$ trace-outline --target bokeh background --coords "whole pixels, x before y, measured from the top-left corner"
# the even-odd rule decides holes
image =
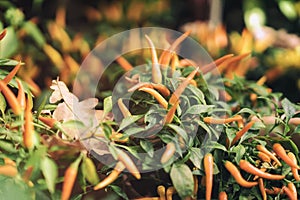
[[[204,46],[214,59],[229,53],[240,54],[251,53],[252,58],[247,61],[247,68],[236,70],[239,68],[226,69],[226,76],[231,77],[235,74],[239,76],[244,76],[248,79],[258,80],[262,75],[267,77],[266,83],[274,91],[282,92],[295,103],[300,101],[300,40],[298,36],[300,31],[300,1],[292,0],[270,0],[266,1],[256,0],[188,0],[184,1],[174,0],[125,0],[121,1],[101,0],[13,0],[9,1],[0,0],[0,29],[7,29],[7,36],[0,44],[4,48],[0,48],[0,58],[10,58],[21,60],[26,64],[20,71],[18,75],[30,84],[34,89],[35,94],[39,96],[51,84],[51,80],[59,77],[70,86],[82,62],[89,51],[102,41],[116,33],[136,27],[156,26],[181,31],[192,30],[191,35]],[[106,77],[106,84],[102,87],[109,92],[112,81],[125,71],[117,65],[111,73],[113,77]],[[104,93],[100,97],[108,96]]]

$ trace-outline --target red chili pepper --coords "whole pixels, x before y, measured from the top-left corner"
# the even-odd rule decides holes
[[[29,149],[32,149],[34,146],[34,129],[32,113],[31,108],[32,110],[32,103],[28,98],[25,110],[25,121],[24,125],[23,138],[24,146]]]
[[[7,85],[9,83],[19,70],[21,66],[21,62],[19,62],[13,69],[3,80],[3,82]]]
[[[126,71],[129,71],[133,69],[133,66],[123,57],[121,56],[116,59],[116,60],[121,67]]]
[[[267,200],[267,196],[264,185],[263,180],[264,179],[260,178],[259,177],[258,182],[259,187],[262,197],[263,200]]]
[[[161,83],[162,81],[162,76],[160,68],[158,61],[157,54],[155,48],[155,47],[151,39],[146,35],[145,36],[150,46],[152,58],[152,79],[153,83]]]
[[[177,101],[170,109],[166,115],[164,121],[163,125],[164,124],[167,124],[172,122],[175,115],[176,110],[179,104],[179,101]]]
[[[256,175],[263,178],[271,180],[281,180],[285,178],[285,176],[284,175],[280,175],[272,174],[265,172],[262,171],[258,168],[257,168],[247,161],[245,160],[240,160],[239,165],[241,169],[251,174]]]
[[[257,154],[260,159],[264,162],[266,162],[270,163],[271,162],[271,158],[266,154],[260,151],[261,152],[257,152],[259,153]]]
[[[17,99],[23,111],[25,109],[26,105],[26,99],[23,85],[20,80],[17,79],[16,82],[17,80],[18,88],[18,92]]]
[[[283,148],[281,144],[277,143],[276,142],[273,146],[273,149],[276,154],[285,162],[291,167],[293,167],[299,169],[300,169],[298,165],[293,162],[288,156],[286,153],[285,149]]]
[[[197,67],[194,71],[189,74],[188,77],[186,77],[183,81],[173,93],[171,96],[170,100],[169,101],[170,104],[173,105],[179,100],[179,98],[183,92],[190,82],[194,77],[198,71],[199,69],[199,67]]]
[[[205,117],[204,116],[203,120],[205,123],[214,124],[221,124],[230,123],[235,121],[239,121],[243,120],[241,116],[239,115],[238,115],[231,117],[222,119],[222,118]]]
[[[298,171],[298,169],[293,167],[291,167],[292,173],[296,181],[300,181],[300,177]],[[290,152],[287,154],[290,159],[297,165],[297,160],[295,156],[292,152]]]
[[[232,58],[230,57],[234,56],[234,54],[230,54],[226,55],[206,65],[200,68],[200,70],[201,70],[203,74],[205,74],[209,72],[229,58]]]
[[[190,31],[188,31],[186,32],[174,41],[173,43],[168,49],[164,50],[159,59],[159,63],[165,67],[166,66],[168,66],[173,52],[182,41],[187,38],[190,33]]]
[[[112,171],[105,179],[100,182],[95,186],[94,185],[94,190],[98,190],[103,188],[114,182],[116,180],[120,174],[125,168],[124,164],[120,161],[116,164],[115,168]]]
[[[167,109],[168,107],[168,103],[156,90],[149,88],[143,87],[138,90],[141,91],[148,93],[154,97],[159,103],[163,108]]]
[[[161,163],[164,164],[169,161],[172,156],[173,156],[176,151],[176,147],[174,143],[172,142],[171,142],[166,145],[166,149],[161,158]]]
[[[118,160],[122,162],[128,170],[136,179],[140,179],[141,177],[140,173],[136,166],[130,157],[123,151],[119,149],[117,151],[118,156]]]
[[[242,186],[243,187],[244,187],[248,188],[256,186],[259,183],[257,182],[250,182],[245,180],[242,176],[240,172],[236,166],[232,163],[229,161],[225,161],[225,167],[230,173],[234,178],[238,184]]]
[[[231,145],[235,144],[248,130],[252,127],[255,122],[253,121],[251,121],[247,124],[246,124],[244,128],[237,132],[235,137],[233,139],[231,143]]]
[[[39,120],[51,128],[52,128],[56,127],[54,126],[59,122],[55,119],[47,117],[39,116]]]
[[[221,191],[219,194],[218,200],[228,200],[228,197],[225,191]]]
[[[125,106],[121,98],[118,100],[118,105],[120,110],[122,113],[124,118],[131,116],[131,114],[127,107]]]
[[[161,185],[157,187],[157,192],[159,196],[159,200],[166,200],[166,191],[164,186],[162,185]]]
[[[71,195],[72,191],[77,175],[78,171],[78,167],[82,157],[80,157],[71,164],[66,170],[64,176],[64,180],[62,190],[61,200],[69,200],[69,199]]]
[[[282,165],[278,159],[277,159],[275,155],[274,155],[268,150],[263,146],[261,145],[257,145],[256,148],[260,151],[266,154],[280,166]]]
[[[14,113],[14,114],[19,115],[22,113],[22,110],[20,105],[15,95],[14,94],[6,84],[1,80],[0,81],[0,89],[3,94],[5,97],[8,103],[12,109]]]
[[[284,192],[282,188],[275,187],[271,187],[273,188],[271,189],[266,188],[265,190],[267,194],[274,195],[283,194]]]
[[[210,200],[211,198],[212,189],[213,185],[213,165],[214,163],[212,154],[209,153],[204,156],[204,168],[206,180],[206,200]]]

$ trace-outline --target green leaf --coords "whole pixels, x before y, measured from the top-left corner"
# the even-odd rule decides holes
[[[112,96],[108,96],[110,97],[107,97],[104,99],[104,103],[103,107],[104,111],[104,115],[108,113],[112,110]]]
[[[185,130],[182,128],[176,125],[172,124],[170,124],[166,125],[172,129],[182,137],[185,141],[186,142],[188,142],[188,136]]]
[[[119,196],[123,198],[121,199],[128,200],[129,200],[126,194],[123,190],[121,190],[123,189],[118,186],[112,185],[108,186]]]
[[[291,102],[286,98],[284,98],[281,102],[282,106],[284,110],[284,112],[286,116],[286,117],[290,118],[294,116],[293,115],[296,113],[296,109],[293,103]]]
[[[81,169],[84,176],[88,182],[94,185],[96,185],[99,181],[99,179],[95,165],[91,159],[87,157],[86,156],[83,160],[83,162],[81,166]]]
[[[2,113],[2,115],[4,115],[6,107],[7,106],[6,101],[3,95],[2,94],[1,92],[0,95],[0,110]]]
[[[232,148],[232,152],[234,152],[236,154],[235,159],[236,162],[239,163],[246,151],[243,145],[238,145]]]
[[[144,116],[142,115],[133,115],[128,117],[127,117],[123,119],[121,123],[118,131],[117,132],[121,131],[122,130],[128,126],[132,124]]]
[[[256,116],[258,114],[252,110],[248,108],[243,108],[240,110],[239,111],[237,114],[247,113],[248,114]]]
[[[18,63],[19,65],[19,61],[14,60],[10,59],[9,59],[3,58],[5,59],[0,59],[0,66],[16,66]],[[25,63],[21,63],[22,65]]]
[[[12,28],[11,26],[6,28],[6,36],[1,40],[0,45],[0,58],[4,58],[11,57],[14,53],[15,55],[18,45],[18,41],[17,36],[13,27]]]
[[[146,140],[141,140],[140,143],[141,146],[150,157],[153,157],[154,153],[154,151],[153,144],[150,142]]]
[[[44,45],[45,45],[46,41],[44,37],[44,36],[41,31],[38,27],[37,25],[30,21],[26,21],[28,22],[24,23],[23,27],[25,30],[32,38],[41,49]]]
[[[193,176],[192,172],[188,166],[184,164],[174,164],[171,169],[170,176],[173,184],[180,197],[183,199],[186,197],[192,196],[193,194],[194,183]]]
[[[218,149],[226,152],[227,150],[227,148],[223,145],[215,141],[211,141],[207,144],[205,144],[205,148],[206,147],[209,149],[213,149],[211,150],[215,149]]]
[[[210,112],[214,106],[215,105],[194,105],[190,107],[189,107],[185,114],[199,114],[207,112]]]
[[[204,157],[203,153],[200,148],[191,147],[189,150],[190,150],[190,159],[192,163],[193,163],[196,168],[201,169],[202,169],[202,165],[201,165],[203,157]]]
[[[58,168],[56,164],[53,160],[48,157],[44,157],[41,161],[41,169],[43,174],[45,178],[46,184],[49,191],[49,192],[53,194],[55,191],[55,185],[58,174]]]

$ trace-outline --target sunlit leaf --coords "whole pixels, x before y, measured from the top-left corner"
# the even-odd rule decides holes
[[[174,164],[171,169],[170,176],[173,184],[180,197],[183,199],[186,197],[191,196],[193,193],[194,184],[193,175],[190,169],[187,165],[183,164]]]
[[[47,157],[44,157],[41,161],[41,169],[46,181],[47,186],[50,193],[54,193],[55,191],[55,187],[56,181],[58,174],[58,168],[55,162],[51,159]]]

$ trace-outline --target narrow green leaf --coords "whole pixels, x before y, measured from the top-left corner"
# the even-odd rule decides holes
[[[23,27],[28,34],[30,35],[39,47],[43,47],[45,45],[46,41],[44,37],[44,36],[41,31],[38,27],[37,25],[30,21],[26,21],[28,22],[24,23]]]
[[[112,96],[108,96],[110,97],[106,97],[104,100],[103,108],[104,110],[104,115],[108,113],[112,110]]]
[[[2,94],[1,92],[0,95],[0,110],[2,113],[2,115],[4,115],[6,107],[7,106],[6,101],[3,95]]]
[[[203,152],[202,153],[200,148],[191,147],[189,150],[190,152],[190,159],[192,163],[193,163],[196,168],[201,169],[202,169],[202,166],[201,165],[203,157],[204,157]]]
[[[128,117],[127,117],[123,119],[121,123],[118,131],[117,131],[118,133],[121,129],[122,130],[132,124],[144,116],[142,115],[133,115]]]
[[[282,106],[284,110],[284,112],[286,116],[286,117],[290,118],[294,116],[293,115],[296,113],[296,109],[293,103],[291,102],[286,98],[284,98],[281,102]]]
[[[192,195],[193,195],[194,181],[192,172],[188,166],[184,164],[174,164],[171,169],[170,176],[173,184],[180,197],[183,199]]]
[[[81,166],[81,169],[84,176],[88,182],[94,185],[95,185],[99,182],[99,178],[97,173],[95,165],[91,159],[87,157],[85,157]]]
[[[153,144],[150,142],[146,140],[141,140],[140,143],[141,146],[150,157],[153,157],[154,153],[154,151]]]
[[[43,175],[44,175],[48,190],[49,190],[49,192],[53,194],[55,191],[55,185],[58,174],[58,168],[56,164],[53,160],[48,157],[44,157],[41,161],[41,168]]]

